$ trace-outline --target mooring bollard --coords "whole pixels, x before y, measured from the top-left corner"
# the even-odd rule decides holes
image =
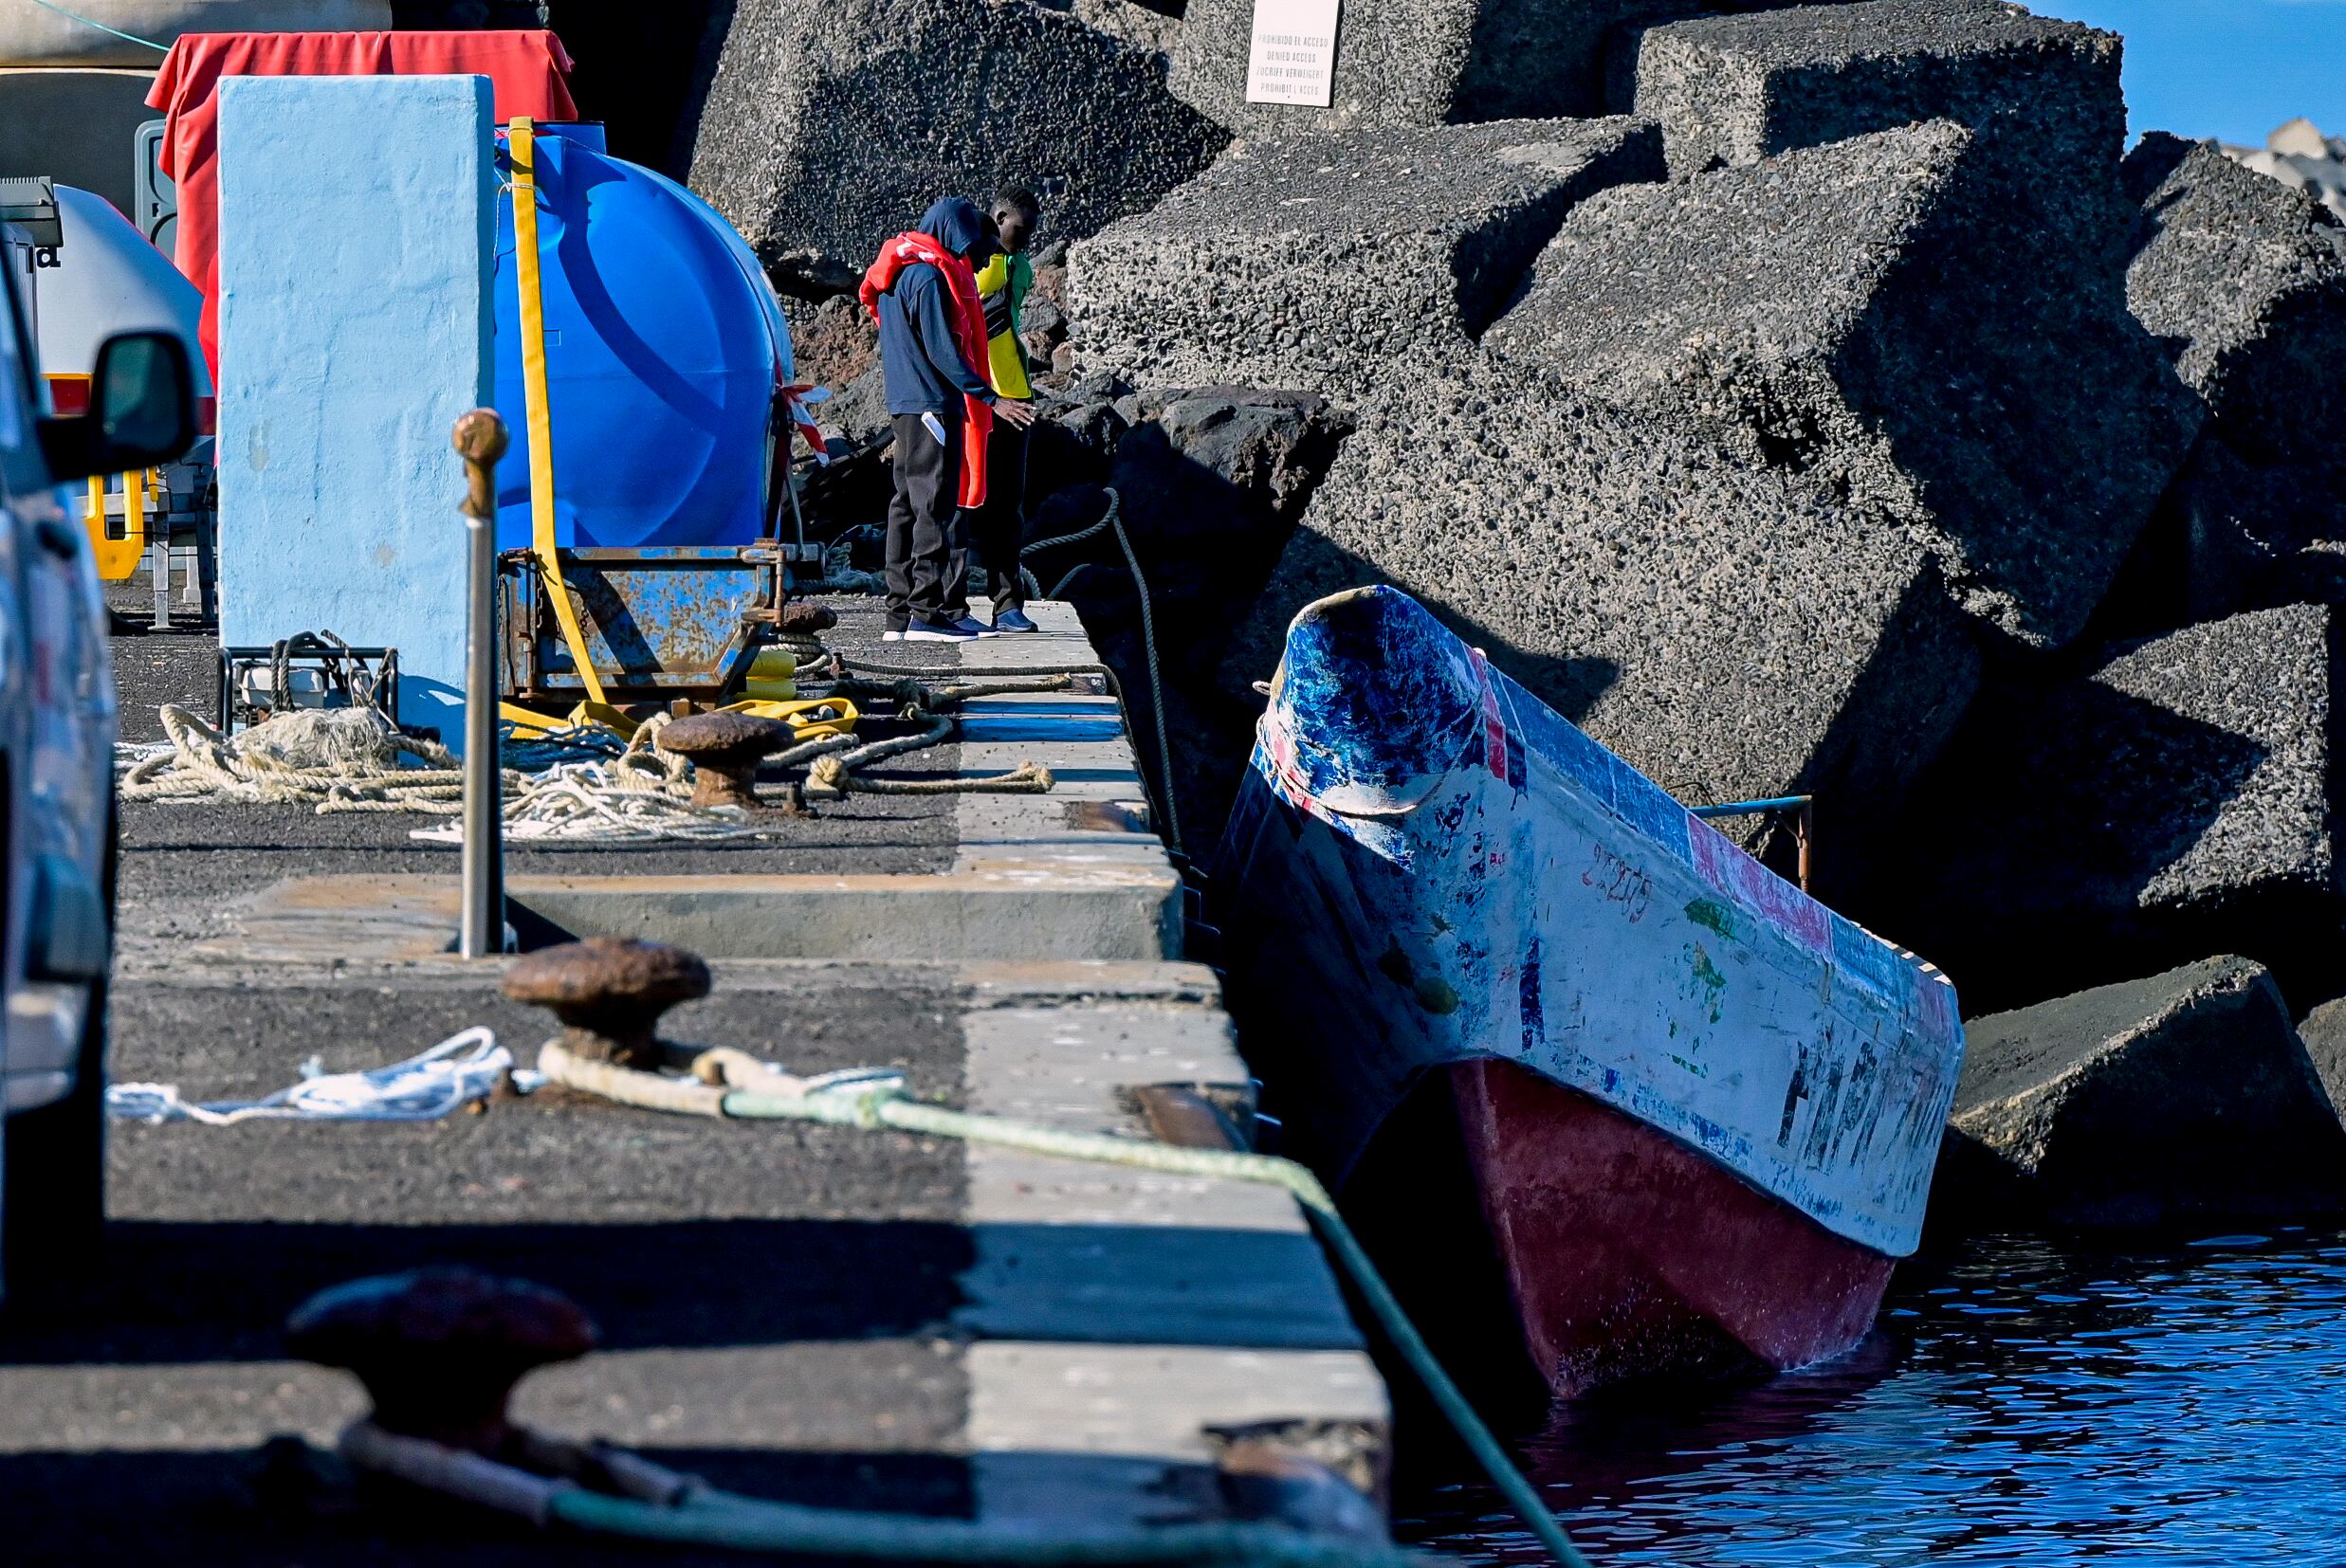
[[[501,986],[506,997],[551,1010],[565,1027],[559,1045],[577,1059],[644,1071],[660,1067],[664,1054],[656,1034],[660,1018],[673,1006],[708,995],[713,979],[703,958],[679,947],[634,939],[595,937],[541,949],[520,959],[505,971]]]
[[[463,812],[460,955],[470,959],[503,952],[504,932],[502,849],[502,811],[496,667],[498,634],[495,596],[495,466],[509,444],[505,426],[495,410],[478,408],[458,418],[452,441],[467,469],[467,492],[461,508],[468,536],[468,600]]]
[[[580,1307],[557,1291],[525,1281],[491,1276],[469,1268],[442,1267],[354,1281],[317,1293],[297,1308],[286,1324],[287,1348],[299,1358],[357,1374],[376,1403],[370,1417],[385,1431],[490,1456],[503,1455],[514,1436],[506,1404],[514,1383],[536,1367],[581,1358],[597,1346],[596,1327]]]

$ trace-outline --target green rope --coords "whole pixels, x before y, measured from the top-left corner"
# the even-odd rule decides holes
[[[171,46],[117,28],[67,9],[47,0],[32,0],[33,4],[66,18],[119,39],[168,54]]]
[[[1030,1153],[1191,1176],[1246,1181],[1284,1190],[1303,1205],[1394,1346],[1421,1382],[1502,1495],[1561,1568],[1589,1568],[1586,1560],[1432,1353],[1340,1214],[1330,1194],[1310,1170],[1290,1159],[1249,1152],[1180,1147],[1136,1139],[1073,1132],[931,1105],[903,1098],[901,1090],[840,1090],[797,1097],[737,1091],[724,1097],[724,1114],[737,1119],[777,1119],[907,1131],[1020,1149]]]
[[[672,1505],[614,1497],[578,1487],[563,1487],[548,1501],[550,1519],[577,1529],[647,1541],[835,1559],[1061,1568],[1122,1565],[1228,1564],[1265,1568],[1420,1568],[1418,1555],[1365,1542],[1317,1540],[1289,1526],[1259,1523],[1164,1524],[1065,1534],[1012,1530],[967,1520],[867,1513],[784,1504],[726,1493],[698,1494]]]

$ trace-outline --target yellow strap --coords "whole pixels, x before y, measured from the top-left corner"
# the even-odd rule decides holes
[[[608,704],[578,703],[567,716],[558,717],[541,714],[509,702],[500,702],[500,720],[514,725],[514,738],[525,740],[538,738],[566,729],[599,725],[612,730],[624,738],[632,737],[639,726],[636,721],[622,711]]]
[[[716,711],[736,712],[790,722],[801,739],[852,734],[861,716],[853,703],[840,697],[789,702],[749,700],[738,702]],[[827,718],[823,710],[831,710]]]
[[[589,653],[563,575],[556,542],[555,498],[534,169],[534,135],[531,119],[514,118],[509,127],[521,339],[529,452],[533,548],[545,575],[545,592],[592,703],[607,704],[606,695]]]

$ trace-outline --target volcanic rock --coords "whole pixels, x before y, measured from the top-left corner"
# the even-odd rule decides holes
[[[1508,303],[1530,262],[1576,202],[1610,185],[1661,177],[1660,140],[1651,125],[1618,118],[1360,131],[1241,147],[1145,214],[1120,222],[1073,248],[1069,279],[1073,335],[1088,365],[1137,381],[1177,384],[1225,382],[1297,387],[1335,396],[1457,362]]]
[[[1751,464],[1794,468],[1840,490],[1852,504],[1929,540],[1966,610],[2023,643],[2059,647],[2082,629],[2185,455],[2202,410],[2126,309],[2118,273],[2084,246],[2067,259],[2054,253],[2014,188],[2012,164],[1966,127],[1939,120],[1791,152],[1666,185],[1616,188],[1579,203],[1537,262],[1527,295],[1485,334],[1485,349],[1525,370],[1718,441]]]
[[[2215,147],[2152,132],[2126,158],[2123,176],[2141,214],[2140,244],[2127,273],[2129,302],[2138,320],[2172,348],[2177,373],[2207,405],[2209,418],[2201,449],[2171,493],[2161,525],[2163,558],[2156,579],[2137,585],[2152,600],[2135,611],[2137,618],[2177,620],[2221,614],[2259,595],[2258,578],[2313,540],[2346,538],[2346,463],[2337,455],[2337,434],[2346,418],[2346,228],[2317,200],[2239,166]]]
[[[2299,1034],[2335,1111],[2346,1118],[2346,1000],[2334,1000],[2314,1008],[2299,1025]]]
[[[1182,0],[1036,0],[1047,9],[1070,12],[1091,27],[1137,47],[1169,55],[1182,25]]]
[[[688,181],[747,237],[782,286],[824,293],[850,286],[885,238],[911,227],[941,195],[983,196],[999,184],[1048,191],[1045,222],[1058,235],[1087,235],[1118,216],[1143,210],[1214,158],[1228,136],[1165,89],[1165,57],[1090,26],[1075,13],[1020,0],[741,0],[731,15],[698,123]]]
[[[794,333],[795,374],[804,384],[840,391],[877,366],[879,356],[878,330],[869,311],[852,295],[837,295],[822,302],[808,324]]]
[[[1421,126],[1508,119],[1601,115],[1605,112],[1607,51],[1620,31],[1674,19],[1783,3],[1779,0],[1347,0],[1342,8],[1329,107],[1246,102],[1255,0],[1189,0],[1173,55],[1172,90],[1220,123],[1250,137],[1276,137],[1361,126]]]
[[[1678,178],[1714,167],[1750,165],[1778,154],[1936,119],[1954,120],[1993,139],[2014,140],[2040,186],[2108,187],[2125,138],[2125,111],[2119,84],[2120,41],[2115,34],[2035,15],[2002,0],[1869,0],[1692,21],[1649,28],[1637,41],[1635,113],[1662,124],[1671,173]]]
[[[1901,861],[1868,921],[1940,964],[1977,1004],[2006,1007],[2223,946],[2265,963],[2301,1002],[2346,991],[2337,825],[2340,610],[2303,604],[2235,615],[2119,648],[2080,678],[2002,678],[1984,694],[1913,807]]]
[[[2271,977],[2260,965],[2238,957],[2216,957],[2144,979],[2111,985],[1967,1023],[1965,1064],[1934,1194],[1933,1226],[2007,1228],[2015,1222],[2126,1229],[2294,1217],[2346,1208],[2346,1138]]]

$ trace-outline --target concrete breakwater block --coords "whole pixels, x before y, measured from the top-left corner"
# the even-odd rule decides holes
[[[1690,21],[1649,28],[1639,37],[1635,57],[1635,112],[1663,125],[1671,173],[1677,178],[1716,167],[1749,165],[1781,153],[1944,118],[2015,142],[2043,184],[2108,187],[2124,142],[2125,114],[2119,82],[2120,41],[2117,34],[2031,14],[2022,7],[1994,0],[1868,0]]]
[[[2331,1212],[2346,1206],[2346,1138],[2270,975],[2253,961],[2229,957],[2208,959],[2148,978],[2107,986],[1967,1023],[1967,1056],[1934,1194],[1933,1223],[1960,1227],[2041,1222],[2067,1227],[2155,1228],[2227,1218],[2274,1218]]]
[[[2299,1034],[2335,1112],[2346,1118],[2346,1000],[2325,1002],[2309,1012],[2299,1024]]]
[[[1239,148],[1146,213],[1118,223],[1072,249],[1070,266],[1072,332],[1089,365],[1137,381],[1182,385],[1229,381],[1340,394],[1455,363],[1508,303],[1529,265],[1577,202],[1611,185],[1661,178],[1659,137],[1650,124],[1616,118],[1592,120],[1530,120],[1311,136]]]
[[[2346,988],[2337,927],[2345,913],[2336,817],[2341,610],[2306,604],[2241,614],[2122,647],[2076,679],[2005,680],[1986,691],[1913,807],[1901,861],[1869,921],[1937,962],[1986,1005],[2007,1005],[2222,945],[2273,966],[2290,994],[2310,1000]]]
[[[1249,137],[1276,137],[1368,125],[1417,126],[1516,118],[1598,115],[1605,112],[1607,52],[1622,30],[1718,10],[1750,9],[1782,0],[1344,0],[1338,22],[1329,105],[1251,103],[1246,99],[1256,0],[1189,0],[1173,54],[1173,91],[1218,121]]]
[[[1376,580],[1402,587],[1549,703],[1689,805],[1818,791],[1828,888],[1864,865],[1867,842],[1961,716],[1978,679],[1979,655],[1926,547],[1801,475],[1751,465],[1677,425],[1558,394],[1551,377],[1483,366],[1453,379],[1392,389],[1370,400],[1224,662],[1223,685],[1237,699],[1277,665],[1290,618],[1310,599]]]
[[[2150,333],[2171,346],[2177,374],[2208,406],[2209,421],[2202,447],[2171,496],[2164,530],[2172,534],[2159,607],[2175,618],[2223,613],[2256,591],[2256,575],[2314,539],[2337,539],[2346,525],[2346,465],[2335,453],[2336,433],[2346,425],[2346,392],[2337,369],[2346,358],[2346,228],[2313,197],[2234,163],[2218,147],[2152,132],[2126,156],[2122,177],[2140,212],[2139,245],[2127,272],[2129,305]]]
[[[2084,255],[2052,265],[2008,165],[1969,128],[1942,119],[1801,150],[1671,184],[1614,189],[1579,203],[1536,263],[1528,294],[1485,334],[1485,349],[1539,374],[1718,441],[1754,465],[1783,465],[1831,483],[1860,506],[1931,541],[1963,607],[2004,633],[2032,645],[2061,646],[2082,629],[2186,453],[2201,410],[2125,306],[2118,275]]]
[[[785,284],[796,274],[822,292],[850,286],[887,237],[910,228],[936,198],[1016,184],[1047,192],[1051,231],[1061,238],[1089,234],[1114,218],[1142,210],[1209,163],[1228,135],[1165,90],[1165,57],[1030,0],[744,0],[732,11],[691,148],[688,183],[737,226]]]

